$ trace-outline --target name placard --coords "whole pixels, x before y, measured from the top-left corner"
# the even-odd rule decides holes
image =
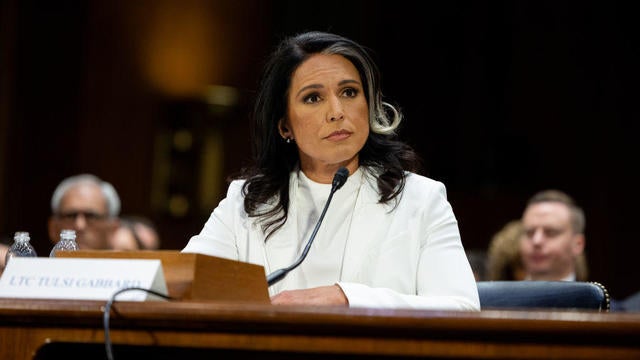
[[[49,258],[39,257],[16,257],[10,259],[0,279],[0,297],[15,298],[73,299],[80,300],[109,300],[115,292],[123,288],[136,287],[152,290],[167,296],[167,288],[161,263],[158,259]],[[131,290],[118,294],[116,300],[133,301],[162,300],[162,298],[140,290]]]

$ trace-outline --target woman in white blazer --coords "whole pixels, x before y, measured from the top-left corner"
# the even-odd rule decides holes
[[[420,160],[411,148],[398,139],[395,131],[402,118],[400,111],[382,99],[378,68],[362,45],[341,36],[323,32],[306,32],[283,40],[273,53],[266,66],[254,109],[253,138],[255,163],[229,184],[227,195],[214,210],[200,233],[190,239],[183,252],[195,252],[258,264],[269,274],[303,260],[269,288],[272,304],[346,305],[354,307],[413,308],[478,311],[480,307],[475,280],[461,241],[456,218],[447,199],[444,184],[417,174]],[[331,185],[339,168],[348,169],[345,185]]]

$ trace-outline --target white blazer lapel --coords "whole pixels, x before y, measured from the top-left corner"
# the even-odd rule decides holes
[[[368,269],[372,264],[375,244],[380,235],[387,232],[388,225],[390,220],[386,213],[387,208],[378,204],[379,196],[375,179],[371,176],[365,173],[365,180],[362,186],[361,193],[356,204],[353,221],[345,249],[342,274],[340,281],[367,283],[368,273]]]
[[[297,259],[300,239],[298,239],[297,220],[297,208],[296,193],[298,186],[297,172],[293,172],[290,178],[290,202],[287,221],[278,231],[276,236],[271,237],[264,246],[264,263],[266,273],[270,273],[279,269],[288,267]]]

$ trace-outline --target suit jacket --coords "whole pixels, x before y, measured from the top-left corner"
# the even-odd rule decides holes
[[[344,252],[341,278],[326,278],[326,285],[339,284],[352,307],[420,308],[455,310],[479,310],[480,306],[475,279],[461,242],[457,221],[446,197],[445,186],[441,183],[417,174],[407,173],[405,187],[397,203],[380,204],[375,175],[363,170],[363,182],[355,204],[351,228]],[[214,210],[200,233],[192,237],[183,251],[200,253],[263,265],[266,273],[290,266],[297,257],[301,239],[297,227],[297,208],[295,192],[298,187],[298,172],[292,172],[290,179],[290,206],[288,221],[265,242],[258,218],[248,216],[244,210],[241,190],[244,180],[237,180],[231,183],[226,196]],[[272,295],[291,287],[286,278],[268,289]],[[352,174],[344,187],[355,181]]]

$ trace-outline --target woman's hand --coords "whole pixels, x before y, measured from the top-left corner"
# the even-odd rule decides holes
[[[332,285],[313,288],[296,290],[287,290],[275,295],[271,297],[271,303],[275,305],[341,305],[346,306],[348,305],[348,301],[341,288],[337,285]]]

